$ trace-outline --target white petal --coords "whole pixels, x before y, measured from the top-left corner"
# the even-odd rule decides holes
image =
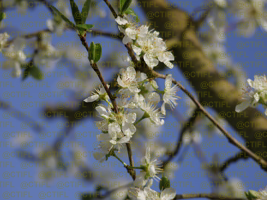
[[[172,85],[172,74],[168,74],[166,77],[165,84],[165,88],[170,89]]]
[[[126,115],[125,118],[126,122],[129,123],[134,123],[136,120],[136,113],[130,113]]]
[[[163,200],[171,200],[175,198],[176,194],[176,190],[172,188],[167,188],[163,190],[160,196],[160,199]]]
[[[127,43],[132,42],[132,39],[126,35],[123,37],[123,41],[122,39],[123,44],[129,44]]]
[[[99,95],[95,94],[96,95],[89,96],[88,98],[84,99],[84,102],[92,102],[97,100],[98,98],[99,100]]]
[[[13,72],[15,76],[16,77],[20,77],[22,71],[21,70],[20,64],[17,62],[15,64],[15,69],[14,67]]]
[[[126,19],[122,18],[119,16],[114,20],[120,25],[124,25],[128,23],[128,21]]]
[[[102,106],[97,106],[96,109],[99,114],[103,117],[109,118],[108,117],[109,115],[106,109]]]
[[[165,103],[164,101],[161,107],[161,111],[163,115],[166,115]]]
[[[164,63],[168,68],[172,69],[174,66],[171,62],[167,61],[164,62]]]
[[[148,96],[147,94],[147,99],[150,103],[151,102],[156,105],[157,104],[160,102],[160,95],[158,93],[154,92],[151,93],[150,92]]]
[[[150,161],[150,148],[149,145],[146,149],[146,153],[145,157],[148,162]]]
[[[130,141],[130,137],[126,136],[124,137],[123,137],[117,142],[121,144],[126,143]]]
[[[132,45],[133,51],[138,55],[140,55],[142,51],[142,49],[134,45]]]
[[[158,59],[157,59],[150,54],[145,53],[147,54],[144,55],[144,59],[147,65],[151,68],[152,68],[158,65],[159,62]]]
[[[117,80],[118,84],[122,87],[126,87],[126,86],[120,77],[119,75],[117,78]]]
[[[241,103],[236,106],[235,111],[238,112],[242,112],[243,111],[250,106],[250,101],[245,101]]]
[[[131,137],[132,137],[132,136],[136,131],[136,127],[132,124],[128,123],[124,123],[122,126],[122,130],[125,135]]]

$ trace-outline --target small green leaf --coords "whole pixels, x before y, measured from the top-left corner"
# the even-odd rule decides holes
[[[98,62],[99,61],[102,55],[102,48],[101,44],[97,43],[95,46],[95,60],[93,61]]]
[[[120,13],[123,14],[130,6],[132,2],[132,0],[120,0]]]
[[[170,188],[170,183],[169,179],[165,176],[164,175],[161,179],[159,186],[161,191],[167,188]]]
[[[3,12],[1,12],[0,15],[0,21],[1,21],[6,18],[6,14]]]
[[[258,192],[253,190],[249,190],[248,192],[245,192],[245,194],[248,199],[249,200],[253,200],[259,198],[260,196]]]
[[[76,25],[76,29],[77,28],[80,30],[86,30],[87,31],[94,27],[94,25],[90,24],[78,24],[80,25]]]
[[[102,48],[101,44],[98,43],[96,44],[95,45],[93,41],[90,45],[89,58],[90,62],[92,59],[95,63],[99,61],[102,55]]]
[[[73,28],[75,28],[75,24],[73,23],[65,16],[58,10],[54,7],[55,6],[50,5],[51,9],[52,9],[54,14],[57,16],[57,15],[61,17],[66,23],[67,21],[67,25],[68,24]]]
[[[86,0],[83,6],[81,14],[82,20],[82,24],[85,24],[87,18],[89,13],[91,2],[91,0]]]
[[[29,64],[23,65],[20,67],[25,68],[24,72],[23,73],[22,80],[24,80],[30,75],[34,78],[38,80],[42,80],[43,79],[43,75],[41,70],[36,66],[30,63]]]
[[[70,0],[70,4],[72,12],[72,14],[76,24],[81,24],[82,22],[82,17],[77,5],[74,1],[75,0]]]
[[[127,14],[131,15],[135,17],[137,22],[141,21],[140,20],[138,16],[135,12],[133,12],[135,11],[130,8],[128,8],[125,12],[125,14]]]
[[[36,66],[32,66],[30,69],[30,75],[34,77],[34,78],[38,80],[42,80],[43,79],[43,75],[41,70],[37,67]]]
[[[89,57],[90,63],[92,59],[94,62],[95,60],[95,50],[96,46],[95,48],[96,44],[95,46],[94,42],[91,42],[90,46]]]

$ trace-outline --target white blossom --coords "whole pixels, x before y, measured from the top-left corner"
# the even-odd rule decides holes
[[[179,89],[177,85],[174,85],[172,88],[172,75],[170,74],[166,76],[165,85],[164,93],[163,97],[163,101],[164,101],[161,108],[161,111],[165,116],[166,114],[165,104],[169,104],[172,109],[176,107],[177,105],[176,99],[177,101],[179,98],[180,97],[176,96],[176,93]]]
[[[132,93],[136,93],[140,92],[140,88],[139,90],[138,87],[136,79],[136,72],[134,68],[133,67],[129,67],[125,70],[126,69],[121,69],[120,72],[121,76],[118,76],[117,81],[119,85],[120,86],[125,89],[127,89]]]
[[[108,101],[109,97],[107,93],[106,92],[105,88],[102,85],[98,88],[100,89],[95,89],[95,93],[94,91],[91,96],[90,96],[83,100],[86,102],[93,102],[99,100],[104,100]],[[109,85],[106,86],[109,88]]]
[[[162,119],[163,117],[158,108],[156,108],[156,107],[152,102],[148,102],[143,101],[139,102],[139,103],[141,110],[143,110],[148,117],[151,121],[153,123],[157,125],[162,126],[164,124],[164,120]]]
[[[23,51],[23,50],[25,46],[25,41],[23,38],[17,37],[14,41],[8,48],[4,49],[3,50],[3,55],[8,58],[6,59],[8,60],[4,61],[3,65],[2,65],[4,69],[13,69],[13,72],[15,77],[19,77],[21,74],[21,64],[25,64],[26,62],[26,56]]]
[[[265,75],[263,76],[259,76],[255,75],[254,77],[254,81],[253,81],[250,79],[247,80],[249,87],[245,89],[242,97],[243,101],[243,102],[237,105],[235,109],[236,112],[241,112],[245,110],[246,108],[251,107],[256,107],[259,103],[263,103],[265,107],[266,106],[267,98],[267,80]]]
[[[60,58],[61,54],[51,43],[51,35],[50,35],[47,33],[43,33],[41,38],[43,39],[39,42],[39,45],[37,41],[36,44],[38,50],[36,56],[35,54],[33,59],[35,64],[40,65],[38,64],[42,65],[47,64],[50,60],[54,60]]]
[[[257,26],[259,26],[265,31],[267,31],[267,17],[264,4],[266,0],[249,0],[251,1],[243,0],[234,0],[236,1],[232,1],[232,7],[234,12],[239,16],[240,20],[238,23],[238,28],[241,33],[248,37],[252,36],[255,32]]]
[[[160,180],[160,178],[156,175],[162,172],[161,165],[160,167],[161,162],[156,159],[151,159],[150,147],[148,146],[146,149],[146,153],[144,157],[141,160],[141,166],[145,167],[144,168],[136,178],[135,182],[134,180],[134,185],[139,186],[139,187],[143,186],[148,182],[150,178],[153,178],[157,180]]]
[[[5,47],[6,43],[10,36],[8,33],[4,32],[5,33],[1,33],[0,36],[0,52],[2,52],[2,49]]]

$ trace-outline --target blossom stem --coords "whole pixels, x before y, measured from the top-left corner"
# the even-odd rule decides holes
[[[129,166],[119,158],[115,153],[116,152],[113,152],[112,156],[116,158],[117,158],[117,160],[121,162],[125,167]]]
[[[145,113],[139,120],[134,123],[134,125],[136,125],[144,119],[150,117],[146,115],[148,114]]]

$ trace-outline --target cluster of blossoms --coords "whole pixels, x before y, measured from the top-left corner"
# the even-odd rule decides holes
[[[136,131],[136,124],[146,118],[150,119],[151,123],[161,127],[164,123],[163,119],[166,112],[165,105],[168,104],[173,109],[177,104],[176,100],[180,97],[176,96],[178,89],[176,85],[172,87],[172,74],[167,75],[165,83],[165,91],[160,91],[156,81],[148,79],[146,74],[141,72],[136,72],[135,67],[130,66],[125,69],[121,69],[119,76],[117,77],[117,81],[119,88],[117,92],[117,99],[118,112],[113,111],[113,106],[105,89],[101,86],[92,93],[93,94],[84,100],[86,102],[91,102],[100,100],[105,101],[107,105],[102,104],[95,108],[103,120],[96,122],[96,125],[103,133],[97,136],[97,138],[100,142],[100,152],[95,153],[95,158],[98,160],[103,161],[105,156],[113,149],[120,151],[124,144],[128,142]],[[160,92],[163,96],[163,102],[161,108],[157,108],[157,104],[161,101]],[[137,122],[137,109],[143,113],[143,115]]]
[[[233,11],[233,12],[237,13],[237,16],[239,16],[238,28],[241,33],[248,37],[252,36],[255,32],[257,27],[259,26],[263,31],[267,31],[267,21],[265,7],[266,0],[248,0],[250,1],[244,0],[234,0],[236,1],[232,1],[232,5],[231,7]]]
[[[173,54],[169,51],[167,51],[167,47],[165,43],[162,38],[158,37],[159,36],[159,32],[151,30],[149,32],[149,27],[145,25],[138,26],[136,23],[130,21],[126,16],[122,17],[116,17],[116,22],[118,23],[120,32],[124,33],[123,43],[126,44],[131,43],[133,50],[136,54],[138,61],[142,57],[147,65],[152,69],[160,63],[158,62],[163,62],[168,68],[173,68],[173,63],[169,62],[174,60]]]
[[[263,188],[265,189],[260,189],[258,192],[253,190],[249,190],[249,191],[245,193],[248,199],[251,200],[255,200],[253,199],[260,200],[266,200],[267,198],[267,187]]]
[[[110,156],[117,156],[113,153],[119,152],[123,149],[137,131],[136,125],[144,119],[148,120],[154,125],[159,127],[164,124],[164,117],[166,114],[166,105],[173,109],[177,104],[178,96],[175,95],[178,90],[177,85],[172,86],[172,74],[167,74],[165,82],[165,88],[162,92],[154,79],[149,79],[146,74],[136,70],[132,62],[129,67],[121,69],[117,79],[118,90],[115,92],[116,96],[117,110],[115,111],[114,105],[103,86],[95,90],[89,98],[84,99],[85,102],[102,101],[107,103],[96,106],[96,110],[102,119],[95,124],[102,133],[96,136],[99,142],[98,149],[94,154],[95,159],[102,162]],[[119,25],[119,30],[124,33],[123,44],[131,43],[133,49],[137,56],[137,60],[141,60],[141,55],[148,67],[152,68],[158,65],[161,61],[170,68],[173,68],[173,64],[170,61],[174,60],[172,53],[168,51],[165,43],[162,39],[158,37],[159,33],[155,31],[149,31],[147,26],[143,25],[138,27],[135,23],[129,21],[127,17],[119,17],[115,20]],[[139,169],[141,170],[134,182],[134,187],[130,188],[129,195],[133,195],[133,199],[161,199],[170,200],[174,198],[176,193],[174,189],[168,188],[164,190],[161,194],[149,188],[153,183],[153,179],[160,180],[159,175],[162,173],[161,162],[156,159],[152,159],[150,147],[147,147],[145,155],[142,159]],[[157,106],[161,102],[161,107]]]
[[[254,81],[253,81],[250,79],[247,80],[249,87],[245,89],[244,93],[242,98],[244,101],[236,106],[236,112],[241,112],[247,108],[250,107],[255,107],[259,104],[262,104],[266,110],[265,111],[265,115],[267,115],[267,80],[265,75],[263,76],[259,76],[255,75],[254,77]]]

